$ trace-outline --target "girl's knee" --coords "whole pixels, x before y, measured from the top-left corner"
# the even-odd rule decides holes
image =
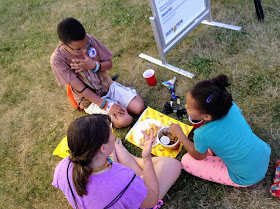
[[[181,165],[180,161],[177,160],[177,159],[169,157],[162,157],[163,159],[162,161],[163,165],[169,168],[173,168],[172,169],[175,173],[176,171],[180,172],[181,170]]]
[[[184,166],[185,166],[189,163],[188,162],[192,160],[192,158],[190,154],[188,153],[184,155],[181,160],[181,164]]]
[[[194,170],[195,170],[201,165],[201,161],[199,161],[195,159],[189,154],[188,153],[184,155],[181,160],[181,165],[183,169],[189,173],[193,174]]]
[[[161,172],[162,172],[170,178],[168,179],[174,183],[179,176],[181,172],[182,167],[180,161],[179,161],[176,159],[169,157],[162,157],[162,160],[158,162],[161,164],[157,167],[160,168]]]

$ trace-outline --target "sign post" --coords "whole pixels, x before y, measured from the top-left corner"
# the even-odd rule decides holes
[[[241,27],[229,25],[212,21],[211,8],[210,4],[210,0],[150,0],[150,4],[153,12],[153,17],[149,17],[151,24],[160,57],[160,60],[154,58],[142,53],[138,56],[151,62],[166,68],[175,72],[181,74],[190,78],[194,78],[195,75],[182,69],[178,68],[167,63],[166,58],[167,53],[171,51],[176,45],[201,23],[210,25],[220,27],[226,28],[234,30],[241,30]]]

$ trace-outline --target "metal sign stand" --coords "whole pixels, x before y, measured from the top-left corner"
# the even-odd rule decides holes
[[[167,53],[169,52],[183,39],[193,30],[201,23],[209,25],[214,26],[225,28],[238,31],[242,29],[242,27],[230,25],[222,23],[212,21],[211,8],[210,4],[210,0],[205,0],[206,7],[206,11],[205,11],[193,20],[191,24],[186,27],[183,31],[173,38],[172,42],[165,44],[161,28],[160,22],[158,18],[159,15],[157,13],[155,0],[149,0],[153,11],[153,17],[149,17],[150,21],[154,35],[158,50],[160,56],[160,60],[157,59],[142,53],[139,56],[139,57],[151,62],[162,67],[164,67],[170,70],[190,78],[194,78],[196,76],[189,72],[177,67],[171,65],[167,63],[166,58]]]
[[[264,19],[264,15],[262,7],[261,0],[254,0],[254,3],[257,15],[259,21],[263,21]]]

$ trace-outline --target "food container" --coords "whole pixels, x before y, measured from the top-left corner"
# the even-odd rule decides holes
[[[178,148],[180,144],[180,142],[178,138],[174,136],[169,132],[170,128],[170,126],[166,126],[166,127],[161,128],[158,133],[157,138],[158,142],[163,146],[168,148],[172,148],[174,150]],[[165,137],[168,137],[169,138],[169,143],[167,144],[164,142],[168,142],[167,138]],[[163,137],[163,139],[161,142],[161,138]]]

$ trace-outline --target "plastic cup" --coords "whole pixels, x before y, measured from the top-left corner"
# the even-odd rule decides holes
[[[194,128],[198,128],[204,124],[204,121],[203,120],[199,121],[193,121],[190,116],[188,118],[190,122],[191,122],[194,127]]]
[[[143,76],[147,81],[150,86],[155,86],[157,82],[156,81],[155,73],[154,70],[150,69],[146,70],[143,74]]]

